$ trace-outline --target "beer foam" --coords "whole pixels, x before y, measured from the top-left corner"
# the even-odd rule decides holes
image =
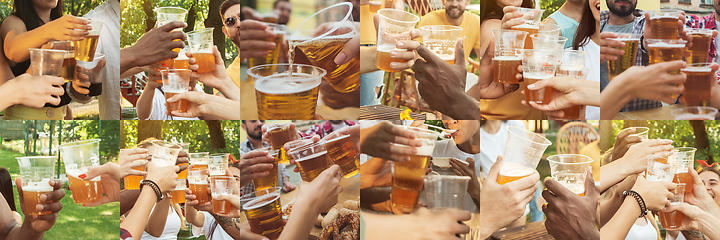
[[[186,92],[189,90],[185,89],[184,90],[182,89],[168,89],[164,91],[167,93],[173,93],[177,94]]]
[[[712,71],[711,70],[711,68],[707,67],[689,67],[682,69],[682,71],[687,72],[701,72],[703,73]]]
[[[514,26],[510,29],[538,29],[539,31],[539,25],[532,25],[527,23],[523,23],[523,24],[515,26]],[[528,21],[530,20],[525,20]]]
[[[185,184],[180,184],[176,185],[176,186],[174,190],[180,190],[184,191],[187,187],[186,188]]]
[[[616,38],[613,40],[622,41],[638,41],[639,43],[640,39],[641,38],[636,38],[627,36],[623,37],[622,36],[617,38]]]
[[[189,184],[198,185],[208,185],[208,182],[206,180],[202,180],[198,179],[188,178]]]
[[[652,17],[651,16],[651,20],[656,19],[679,19],[679,17],[677,16],[663,15],[659,16],[657,15]]]
[[[523,76],[524,78],[541,80],[549,78],[554,76],[552,74],[548,74],[543,72],[539,72],[525,73],[524,71]]]
[[[402,51],[406,51],[406,49],[396,49],[395,45],[394,44],[386,45],[385,44],[377,47],[376,51],[381,52],[390,52],[391,50]]]
[[[689,114],[683,114],[675,115],[675,120],[714,120],[714,118],[712,116],[708,115],[702,115],[687,113]]]
[[[523,59],[519,56],[497,56],[493,58],[493,61],[519,61]]]
[[[250,210],[262,207],[276,200],[280,197],[280,193],[270,193],[258,197],[242,205],[242,208],[246,210]]]
[[[321,78],[303,73],[293,73],[292,79],[290,78],[288,72],[267,77],[260,78],[256,80],[254,86],[257,91],[268,94],[290,94],[308,91],[319,86],[321,82]]]
[[[508,177],[522,177],[530,175],[534,172],[534,170],[527,168],[521,168],[523,169],[517,168],[515,168],[511,169],[502,169],[499,174]]]
[[[418,151],[416,155],[425,156],[431,156],[434,150],[434,140],[432,145],[425,142],[422,143],[424,144],[420,147],[417,147],[417,151]]]
[[[673,44],[662,42],[658,42],[654,43],[648,44],[648,47],[653,48],[684,48],[685,46],[685,44]]]
[[[53,187],[49,185],[50,178],[44,178],[39,182],[28,182],[27,185],[22,187],[22,188],[24,192],[45,192],[52,191]]]

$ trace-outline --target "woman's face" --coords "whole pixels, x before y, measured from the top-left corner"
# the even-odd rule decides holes
[[[443,123],[447,129],[458,130],[452,134],[454,140],[456,144],[460,144],[466,142],[472,138],[479,129],[479,122],[472,120],[443,120]]]
[[[32,4],[37,8],[48,9],[53,9],[57,6],[58,2],[58,0],[32,0]]]
[[[715,200],[720,206],[720,176],[719,176],[715,173],[710,171],[706,171],[699,174],[699,176],[705,185],[705,187],[708,192]]]
[[[594,19],[595,17],[596,22],[599,22],[600,20],[599,14],[600,10],[600,0],[589,0],[589,6],[592,12]]]
[[[496,0],[498,5],[501,7],[511,6],[520,7],[522,4],[523,0]]]

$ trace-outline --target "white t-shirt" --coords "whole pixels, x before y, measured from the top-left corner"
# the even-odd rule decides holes
[[[487,133],[481,126],[480,131],[480,153],[476,162],[476,171],[480,173],[480,165],[482,168],[482,173],[485,178],[487,178],[490,169],[496,160],[498,155],[503,155],[508,135],[507,128],[508,126],[512,126],[526,128],[525,124],[520,120],[510,120],[508,121],[503,121],[497,133],[493,134]]]
[[[651,223],[647,221],[647,218],[643,218],[646,222],[646,226],[642,226],[635,224],[633,224],[630,230],[626,236],[625,240],[654,240],[658,239],[657,233],[654,227]]]
[[[204,211],[199,211],[200,214],[201,212],[204,216],[204,222],[202,228],[202,230],[200,234],[196,234],[194,231],[194,236],[205,235],[207,239],[209,234],[210,228],[213,224],[215,221],[214,217],[209,213]],[[222,227],[218,224],[215,229],[212,235],[212,239],[208,239],[209,240],[234,240],[231,236],[226,233]]]
[[[600,69],[597,67],[600,66],[600,47],[590,39],[585,46],[580,47],[579,50],[586,52],[584,66],[585,64],[585,68],[591,68],[590,72],[586,80],[600,82]],[[586,106],[586,119],[591,120],[600,120],[600,108],[595,106]]]
[[[480,154],[472,154],[464,152],[458,148],[453,138],[449,140],[436,141],[432,157],[452,157],[463,160],[467,159],[469,157],[473,159],[473,160],[478,159]],[[477,212],[479,211],[473,201],[469,193],[466,193],[466,196],[464,210],[472,212]]]
[[[172,116],[166,115],[167,108],[166,107],[166,100],[164,95],[162,91],[157,87],[155,90],[152,107],[152,110],[147,120],[199,120],[199,118],[188,118]],[[202,91],[202,88],[196,84],[195,91]]]
[[[119,80],[120,72],[120,3],[117,1],[106,1],[85,15],[86,18],[97,19],[104,21],[98,41],[96,53],[103,53],[105,56],[106,64],[99,77],[104,84],[102,86],[103,90],[101,95],[98,97],[100,105],[99,110],[100,120],[120,120],[120,111],[121,113],[120,101],[121,97]]]
[[[168,211],[168,215],[165,223],[165,227],[160,237],[154,237],[144,231],[141,239],[146,240],[146,239],[155,240],[176,240],[181,227],[181,221],[179,216],[177,212],[170,206]],[[154,212],[154,207],[153,210]]]

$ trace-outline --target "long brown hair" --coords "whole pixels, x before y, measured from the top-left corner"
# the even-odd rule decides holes
[[[589,1],[586,0],[582,12],[582,16],[577,29],[575,37],[572,44],[572,49],[577,50],[582,46],[586,45],[590,39],[595,33],[597,30],[596,21],[589,5]]]
[[[12,14],[16,16],[21,19],[24,23],[28,32],[45,24],[41,19],[35,10],[31,0],[15,0],[13,3],[14,12]],[[63,0],[58,0],[56,7],[51,10],[50,15],[50,21],[57,19],[63,16]]]
[[[489,19],[502,19],[503,15],[503,11],[502,7],[498,4],[496,0],[480,0],[480,17],[481,23]],[[523,0],[523,1],[520,7],[529,8],[533,8],[534,4],[533,0]]]

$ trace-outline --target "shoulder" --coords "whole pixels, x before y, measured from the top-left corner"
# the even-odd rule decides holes
[[[490,19],[481,23],[480,28],[481,32],[488,32],[493,30],[494,29],[500,29],[502,24],[501,20],[497,19]]]
[[[471,13],[473,12],[466,11],[464,15],[465,15],[465,20],[463,21],[469,21],[469,23],[474,24],[478,24],[480,23],[480,19],[479,15],[475,14]]]
[[[552,14],[547,18],[546,19],[543,23],[548,24],[548,23],[551,24],[557,24],[557,23],[553,17],[553,15],[556,15],[554,14],[559,12],[557,10],[556,12]]]
[[[0,30],[1,28],[4,34],[8,32],[10,30],[19,30],[26,31],[26,27],[24,22],[18,17],[14,15],[11,14],[6,18],[2,21],[2,25],[0,25]]]

